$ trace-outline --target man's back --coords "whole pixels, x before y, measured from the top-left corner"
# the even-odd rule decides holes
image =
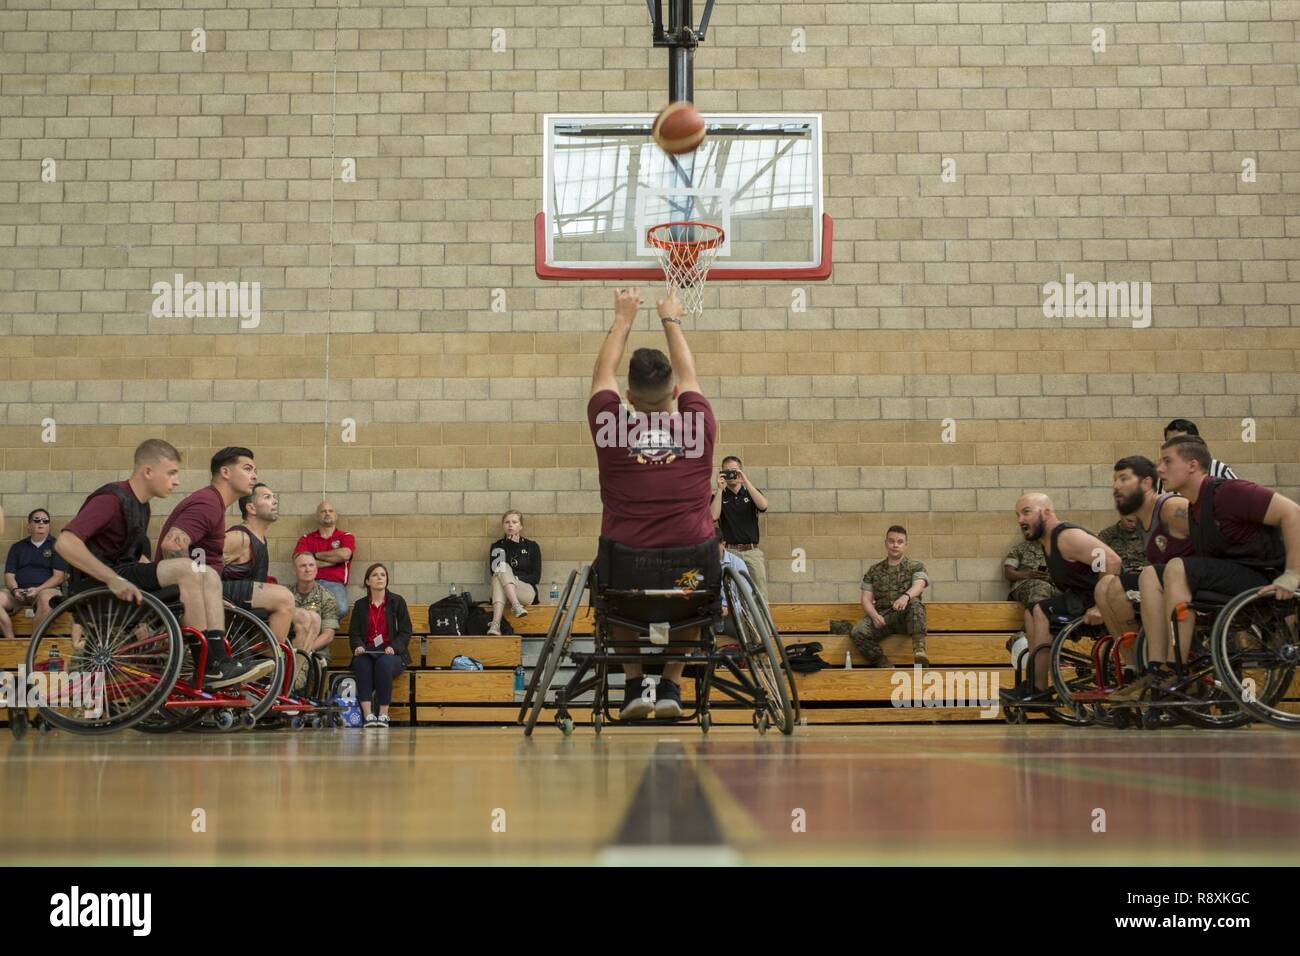
[[[698,544],[716,536],[709,506],[712,490],[713,454],[717,425],[711,406],[702,394],[692,391],[680,393],[677,400],[678,412],[643,415],[624,408],[616,391],[604,390],[592,395],[588,407],[589,424],[596,447],[603,509],[601,535],[626,546],[638,548],[674,547]]]

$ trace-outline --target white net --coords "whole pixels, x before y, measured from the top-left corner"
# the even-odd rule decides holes
[[[719,226],[696,222],[674,222],[652,227],[647,231],[647,242],[654,249],[665,276],[667,290],[670,294],[675,291],[687,315],[697,317],[702,313],[704,289],[708,273],[726,236]]]

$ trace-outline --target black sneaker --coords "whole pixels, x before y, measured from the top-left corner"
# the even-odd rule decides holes
[[[217,689],[236,684],[248,682],[271,674],[275,668],[274,662],[266,660],[243,662],[230,658],[225,658],[218,661],[209,662],[204,679],[204,689]]]
[[[635,679],[628,679],[625,685],[625,702],[619,716],[621,720],[634,720],[643,719],[651,715],[655,707],[652,694],[648,700],[643,694],[646,683],[642,677]]]
[[[677,683],[666,679],[661,679],[658,684],[654,712],[655,717],[659,719],[674,718],[680,717],[683,712],[681,701],[680,687]]]

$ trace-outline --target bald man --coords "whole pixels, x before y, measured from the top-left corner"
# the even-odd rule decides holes
[[[1098,580],[1103,573],[1119,574],[1123,563],[1115,551],[1086,529],[1059,519],[1050,498],[1041,492],[1021,496],[1016,505],[1016,518],[1025,540],[1037,542],[1043,549],[1051,582],[1061,593],[1036,602],[1026,609],[1024,630],[1029,642],[1029,655],[1027,659],[1027,682],[1001,694],[1008,702],[1017,703],[1045,691],[1050,686],[1049,661],[1046,653],[1037,653],[1038,648],[1050,646],[1053,624],[1059,626],[1082,615],[1089,624],[1102,623],[1101,615],[1094,605],[1094,595]]]
[[[346,589],[351,563],[355,555],[356,543],[353,535],[339,530],[337,526],[338,514],[329,500],[320,503],[315,513],[318,530],[300,537],[294,550],[294,556],[305,553],[312,553],[318,566],[318,581],[336,600],[340,611],[346,611],[349,606]]]

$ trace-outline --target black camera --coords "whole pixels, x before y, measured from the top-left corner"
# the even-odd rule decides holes
[[[728,480],[735,480],[738,476],[738,472],[735,470],[722,470],[721,472],[722,476]]]

